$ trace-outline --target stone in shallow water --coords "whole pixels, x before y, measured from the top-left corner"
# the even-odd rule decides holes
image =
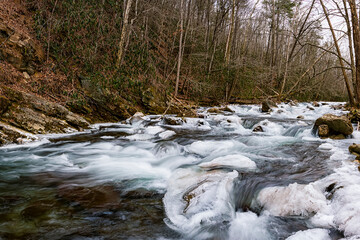
[[[329,130],[329,133],[325,135],[325,128],[324,126],[322,127],[324,131],[321,135],[319,134],[320,137],[328,137],[336,139],[342,139],[348,135],[351,135],[353,131],[353,128],[351,123],[349,119],[345,116],[338,116],[331,114],[326,114],[321,117],[317,119],[314,125],[314,129],[319,129],[319,126],[323,125],[327,125]],[[341,136],[343,135],[344,137]]]
[[[354,142],[352,146],[351,144],[349,147],[349,151],[352,155],[353,154],[357,156],[360,156],[360,144],[356,144]]]
[[[33,203],[32,203],[23,210],[21,212],[22,217],[28,220],[32,220],[43,216],[47,214],[55,205],[55,202],[54,202],[50,200],[44,200],[42,201],[37,201]]]
[[[221,110],[217,108],[213,107],[215,108],[211,108],[206,111],[209,113],[221,113]]]
[[[253,132],[264,132],[263,128],[261,127],[263,126],[258,125],[260,126],[256,126],[253,130]]]
[[[76,203],[86,208],[108,209],[113,208],[117,208],[119,205],[121,200],[119,192],[112,186],[108,185],[100,186],[88,187],[75,185],[65,185],[67,186],[62,186],[58,188],[58,197],[59,197],[71,203]]]
[[[312,105],[315,107],[320,107],[320,104],[318,102],[314,101],[313,103],[312,101]]]
[[[180,118],[172,117],[164,117],[164,123],[167,125],[182,125],[184,122],[184,120]]]
[[[267,100],[263,102],[262,101],[261,111],[264,112],[269,112],[271,111],[271,107],[277,107],[277,105],[273,102],[271,100]]]

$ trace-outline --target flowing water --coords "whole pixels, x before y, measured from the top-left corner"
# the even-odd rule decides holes
[[[234,111],[221,114],[208,114],[206,108],[198,109],[203,118],[174,119],[181,125],[170,125],[158,116],[137,116],[124,123],[95,125],[89,132],[65,135],[41,136],[39,141],[20,146],[7,146],[0,148],[0,239],[245,239],[360,239],[360,174],[347,149],[349,145],[360,140],[360,133],[355,131],[351,139],[339,140],[322,140],[312,133],[313,121],[325,113],[344,114],[342,110],[334,110],[331,103],[310,109],[311,104],[302,103],[297,106],[281,104],[270,114],[261,113],[258,106],[229,106]],[[262,126],[263,132],[253,132],[258,126]],[[298,119],[297,115],[302,115],[305,119]]]

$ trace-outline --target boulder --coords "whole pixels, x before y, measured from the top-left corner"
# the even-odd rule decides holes
[[[288,104],[291,106],[298,106],[299,104],[297,100],[290,100],[290,102]]]
[[[234,111],[230,108],[227,106],[223,107],[219,108],[221,109],[218,109],[224,112],[229,112],[233,113]]]
[[[315,110],[313,107],[309,106],[307,106],[307,109],[312,110],[312,111]]]
[[[325,138],[329,137],[329,129],[328,125],[324,124],[323,124],[319,126],[318,129],[318,133],[319,137],[321,137]]]
[[[261,127],[263,126],[258,125],[260,126],[256,126],[253,130],[253,132],[264,132],[263,128]]]
[[[360,144],[356,144],[354,142],[352,146],[351,144],[349,147],[349,152],[352,154],[358,156],[356,157],[360,156]]]
[[[298,118],[296,119],[302,119],[306,118],[302,115],[300,115],[296,117]]]
[[[181,118],[172,117],[166,116],[163,120],[166,125],[182,125],[184,122],[185,121]]]
[[[336,139],[341,139],[347,136],[352,134],[353,130],[352,124],[351,123],[349,119],[345,116],[338,116],[331,114],[326,114],[321,117],[317,119],[314,125],[314,130],[318,130],[319,136],[322,137],[328,137]],[[326,125],[328,129],[327,130],[325,126],[323,125]]]
[[[277,106],[273,101],[269,100],[266,100],[262,102],[261,111],[264,112],[270,112],[272,107],[277,107]]]
[[[215,108],[211,108],[206,111],[209,113],[218,113],[216,114],[221,113],[221,110],[217,108],[213,107]]]
[[[312,101],[312,105],[315,107],[320,107],[320,104],[318,102],[314,101],[313,103]]]

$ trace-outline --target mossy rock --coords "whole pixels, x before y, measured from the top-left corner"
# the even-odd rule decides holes
[[[352,154],[356,155],[358,158],[360,155],[360,144],[355,144],[354,142],[354,144],[349,146],[349,152]]]
[[[327,134],[319,134],[320,137],[329,137],[335,139],[342,139],[349,135],[351,135],[353,131],[353,128],[351,123],[349,119],[345,115],[341,116],[337,116],[332,114],[326,114],[321,117],[317,119],[314,125],[314,130],[320,130],[319,128],[324,128],[324,124],[328,127]]]

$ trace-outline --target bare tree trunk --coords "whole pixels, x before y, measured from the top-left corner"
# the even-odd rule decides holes
[[[287,37],[286,58],[285,63],[285,67],[283,79],[280,92],[280,98],[283,93],[285,88],[287,78],[289,62],[290,52],[290,42],[291,34],[289,33]],[[297,5],[296,11],[294,16],[292,20],[291,21],[290,25],[293,25],[295,21],[295,19],[298,13],[299,9],[299,7],[301,6]]]
[[[228,36],[226,45],[225,54],[225,64],[228,65],[229,65],[230,61],[231,51],[231,47],[232,39],[234,31],[235,23],[235,0],[233,0],[232,5],[231,25]]]
[[[319,0],[321,5],[331,31],[334,42],[336,49],[339,62],[341,66],[342,73],[344,78],[348,94],[349,100],[350,105],[354,105],[354,98],[353,93],[351,89],[351,85],[349,80],[345,71],[345,67],[343,62],[343,58],[342,58],[340,49],[337,41],[336,36],[329,17],[327,11],[323,2],[323,0]],[[360,43],[359,41],[358,44],[359,56],[358,54],[359,60],[360,60]],[[357,21],[357,28],[358,34],[359,32],[359,26]],[[360,36],[360,35],[356,35],[357,39],[360,41]],[[357,20],[357,17],[356,10],[355,8],[356,20]],[[353,21],[353,26],[355,30],[355,28],[354,23]],[[355,38],[355,33],[354,36],[354,41],[356,41]],[[358,71],[360,71],[360,65],[359,64],[359,69]],[[355,1],[353,0],[349,0],[349,2],[351,1]],[[360,64],[360,61],[359,61],[357,62]],[[355,7],[355,6],[356,5],[352,6]],[[351,3],[350,6],[351,8]],[[353,10],[352,13],[353,15]],[[356,45],[355,48],[356,50]]]
[[[116,66],[118,68],[121,66],[124,53],[124,48],[127,32],[128,23],[129,15],[132,3],[133,0],[128,0],[127,5],[126,3],[126,8],[124,16],[123,24],[122,28],[120,41],[118,47],[117,59]]]
[[[352,18],[353,34],[353,39],[355,52],[356,72],[355,90],[357,99],[356,100],[357,104],[359,104],[360,102],[360,37],[359,22],[358,13],[357,15],[355,0],[348,0],[350,7],[351,14]]]
[[[180,74],[182,58],[182,50],[183,32],[183,23],[184,21],[183,2],[184,4],[183,0],[180,0],[180,33],[179,46],[178,57],[177,72],[175,89],[175,93],[174,95],[176,98],[178,94],[179,82],[180,78]]]
[[[304,32],[306,28],[305,27],[308,19],[311,13],[315,3],[315,0],[313,0],[310,7],[305,19],[303,22],[302,26],[300,28],[299,33],[295,37],[295,41],[290,52],[288,61],[290,62],[293,56],[296,46],[300,39],[300,38]]]
[[[351,64],[351,68],[352,78],[353,88],[356,89],[356,69],[354,56],[353,47],[353,43],[351,26],[350,19],[348,12],[346,1],[347,0],[343,0],[344,11],[345,13],[344,17],[346,22],[347,28],[347,32],[349,45],[349,49]],[[355,97],[357,100],[358,102],[359,97],[357,91],[355,91]]]

